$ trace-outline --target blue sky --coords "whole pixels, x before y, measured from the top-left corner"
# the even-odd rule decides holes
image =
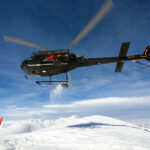
[[[34,83],[35,80],[40,80],[40,78],[31,77],[30,80],[24,80],[24,72],[20,69],[20,65],[23,60],[30,57],[31,53],[37,50],[32,48],[3,41],[3,35],[8,35],[41,45],[53,49],[58,49],[67,47],[68,45],[84,27],[97,11],[104,2],[104,0],[44,0],[6,0],[1,2],[0,7],[0,44],[1,48],[0,63],[0,104],[1,114],[7,118],[8,110],[14,108],[30,108],[37,109],[41,106],[50,104],[55,105],[68,104],[83,100],[112,97],[141,97],[150,96],[150,77],[149,79],[150,70],[147,69],[137,64],[130,62],[125,63],[122,73],[116,73],[114,72],[116,64],[111,64],[78,69],[71,71],[75,86],[67,89],[54,88],[50,87],[40,87]],[[109,14],[83,39],[74,47],[70,51],[75,53],[78,55],[85,55],[85,57],[97,57],[118,56],[119,54],[121,43],[127,41],[131,42],[128,55],[141,54],[144,52],[146,46],[150,44],[149,32],[150,22],[150,9],[149,11],[150,2],[146,0],[114,0],[115,6]],[[145,114],[150,114],[148,109],[150,105],[145,104],[142,108],[135,108],[137,112],[141,112],[144,108],[146,109]],[[54,77],[55,79],[62,78],[63,75]],[[130,115],[130,111],[126,109],[126,113]],[[149,64],[149,62],[142,60],[143,63]],[[110,111],[106,110],[108,115]],[[95,113],[100,114],[100,111]]]

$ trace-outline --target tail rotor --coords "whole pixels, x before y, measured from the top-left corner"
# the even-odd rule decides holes
[[[150,61],[150,46],[147,46],[145,50],[143,55],[140,56],[144,57],[146,60]],[[148,69],[150,69],[150,66],[140,62],[141,61],[135,60],[131,61],[134,62],[143,66]]]
[[[144,57],[145,56],[147,57],[145,59],[149,61],[150,61],[150,46],[147,46],[144,53]]]

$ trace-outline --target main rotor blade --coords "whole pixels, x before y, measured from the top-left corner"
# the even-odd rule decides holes
[[[111,10],[114,5],[113,1],[111,0],[107,0],[103,5],[98,11],[96,14],[86,26],[78,35],[73,41],[69,44],[68,49],[71,48],[71,47],[76,45],[87,33],[91,31],[98,22],[99,21],[101,21],[107,13]]]
[[[28,42],[15,38],[7,36],[4,36],[4,40],[6,40],[6,41],[15,43],[27,46],[39,49],[46,51],[47,51],[51,50],[45,47],[41,46]]]

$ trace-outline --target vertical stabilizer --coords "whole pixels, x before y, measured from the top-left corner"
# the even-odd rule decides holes
[[[125,42],[127,43],[122,43],[122,45],[120,51],[119,57],[122,58],[122,57],[126,57],[130,43],[131,42]],[[122,70],[122,69],[124,62],[118,62],[116,67],[115,72],[121,72]]]

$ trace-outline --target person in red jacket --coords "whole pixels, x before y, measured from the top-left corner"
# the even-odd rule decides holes
[[[3,118],[2,116],[0,119],[0,125],[1,125]]]

